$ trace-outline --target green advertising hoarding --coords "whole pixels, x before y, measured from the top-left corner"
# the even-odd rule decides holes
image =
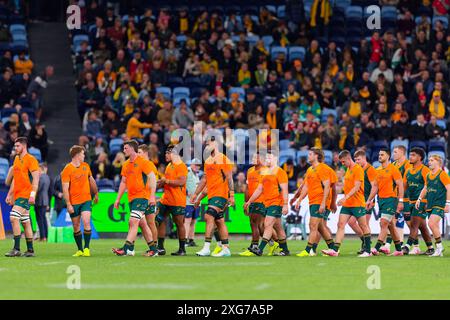
[[[114,208],[114,203],[118,193],[108,193],[100,192],[98,204],[94,204],[92,214],[94,225],[98,232],[128,232],[128,221],[130,216],[127,195],[126,193],[122,198],[118,210]],[[249,217],[244,214],[243,206],[245,202],[244,198],[244,194],[235,194],[235,207],[229,207],[225,214],[225,220],[230,233],[250,233],[251,231],[249,221]],[[207,200],[206,198],[202,201],[201,208],[201,213],[196,226],[196,232],[201,233],[205,233],[205,227],[204,214],[207,208]],[[162,193],[157,193],[157,197],[161,197]]]

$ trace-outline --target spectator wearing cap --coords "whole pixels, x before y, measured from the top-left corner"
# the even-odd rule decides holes
[[[140,129],[151,128],[153,124],[139,122],[139,120],[141,113],[139,109],[135,109],[130,119],[127,124],[126,131],[126,135],[128,139],[135,139],[142,140],[144,137]]]
[[[195,119],[194,113],[192,109],[188,107],[185,99],[181,99],[179,107],[174,110],[172,120],[175,125],[180,128],[182,128],[191,129],[194,123]]]
[[[14,63],[14,69],[16,74],[22,74],[26,73],[27,74],[31,74],[33,70],[34,66],[33,62],[32,61],[29,57],[27,57],[25,52],[22,50],[19,54],[18,58]]]
[[[441,98],[441,93],[438,91],[436,89],[433,93],[432,99],[429,105],[429,111],[431,115],[435,117],[439,120],[444,119],[446,112],[446,107],[442,99]]]

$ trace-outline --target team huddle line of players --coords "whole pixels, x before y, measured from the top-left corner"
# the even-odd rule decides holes
[[[349,151],[343,150],[339,155],[340,162],[346,169],[344,180],[344,196],[338,202],[336,190],[337,175],[333,169],[324,163],[324,155],[322,149],[312,148],[308,154],[308,162],[312,165],[308,169],[303,182],[289,203],[288,198],[288,178],[286,172],[278,166],[278,158],[269,151],[263,156],[257,152],[252,158],[254,166],[248,170],[245,212],[250,218],[253,242],[240,256],[261,256],[267,246],[269,255],[290,256],[281,217],[288,214],[288,205],[294,205],[298,211],[304,198],[308,197],[310,219],[309,224],[310,232],[306,248],[296,255],[300,257],[316,256],[319,242],[322,237],[328,247],[321,254],[338,257],[348,223],[363,242],[357,257],[369,257],[373,255],[390,254],[390,245],[393,239],[395,249],[392,255],[421,254],[418,239],[419,230],[427,247],[425,254],[434,257],[443,255],[440,226],[445,213],[450,211],[450,177],[442,169],[443,159],[433,154],[428,160],[428,167],[423,164],[426,154],[422,148],[412,148],[407,161],[407,151],[402,145],[393,149],[394,163],[390,162],[390,149],[379,150],[380,167],[376,169],[367,162],[365,150],[359,150],[352,156]],[[186,256],[186,231],[184,223],[187,196],[186,187],[188,169],[177,152],[175,145],[169,145],[165,154],[167,165],[164,178],[157,180],[157,169],[148,157],[148,145],[139,145],[135,140],[125,141],[123,149],[127,159],[122,168],[120,185],[114,207],[118,209],[122,197],[127,191],[130,211],[129,229],[124,246],[111,249],[117,256],[135,256],[134,245],[140,228],[149,249],[143,255],[150,257],[167,254],[164,245],[166,217],[170,215],[177,229],[179,249],[171,255]],[[207,140],[205,153],[209,155],[204,164],[204,174],[193,194],[189,195],[190,201],[197,209],[205,196],[209,199],[205,214],[206,228],[203,248],[195,254],[199,256],[231,257],[224,213],[228,206],[235,206],[232,163],[219,149],[219,144],[213,136]],[[29,214],[30,205],[34,205],[39,180],[38,161],[27,152],[27,138],[19,137],[15,142],[16,157],[6,180],[10,187],[6,201],[13,206],[10,216],[14,237],[14,248],[5,255],[11,257],[34,257],[33,236]],[[73,146],[70,150],[71,162],[66,165],[61,174],[64,198],[73,224],[75,241],[77,246],[76,257],[90,257],[90,249],[92,202],[98,203],[98,189],[88,164],[84,162],[85,150],[82,146]],[[377,198],[380,216],[380,232],[375,246],[371,248],[371,233],[369,222],[375,204]],[[329,214],[336,211],[341,207],[335,240],[327,224]],[[27,249],[23,254],[20,250],[21,223],[25,233]],[[411,230],[407,242],[403,245],[403,218]],[[158,188],[164,189],[161,199],[157,203],[155,193]],[[211,254],[212,235],[216,238],[217,245]],[[81,222],[85,229],[81,233]]]

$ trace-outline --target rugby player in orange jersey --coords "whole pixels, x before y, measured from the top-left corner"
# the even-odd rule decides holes
[[[266,157],[266,167],[261,170],[261,172],[258,186],[244,206],[244,210],[247,210],[251,204],[263,194],[263,201],[265,208],[264,231],[261,242],[258,247],[251,247],[249,250],[256,255],[261,256],[265,248],[272,237],[273,229],[276,231],[279,238],[279,245],[281,248],[279,255],[284,256],[290,255],[287,244],[285,232],[281,222],[281,215],[288,215],[288,177],[285,171],[278,166],[278,158],[269,152]]]
[[[264,198],[264,192],[249,206],[248,210],[244,210],[244,213],[250,217],[250,224],[252,232],[252,241],[250,247],[245,251],[239,254],[242,256],[255,256],[249,249],[252,247],[258,247],[260,238],[263,236],[264,230],[265,207],[263,202]],[[245,201],[247,202],[258,186],[261,176],[261,171],[265,169],[264,165],[258,151],[257,150],[252,159],[253,167],[249,168],[247,172],[247,183],[248,187],[245,191]],[[268,255],[273,255],[275,250],[279,247],[278,238],[275,230],[273,230],[272,238],[269,243],[269,251]]]
[[[213,253],[213,257],[228,257],[232,255],[229,248],[228,231],[225,223],[224,212],[229,205],[233,207],[235,203],[234,194],[234,184],[232,174],[232,169],[233,165],[229,159],[223,153],[219,152],[218,142],[213,136],[208,138],[206,153],[211,155],[206,160],[204,166],[204,174],[195,191],[191,198],[193,203],[198,203],[197,197],[203,192],[206,185],[208,200],[208,208],[205,215],[206,224],[205,241],[203,249],[196,253],[199,256],[210,256],[210,246],[215,225],[217,227],[221,242],[222,248],[218,253]]]
[[[130,209],[129,229],[126,241],[122,248],[112,248],[113,253],[119,256],[130,255],[135,256],[134,246],[134,242],[137,236],[139,226],[145,238],[151,240],[152,236],[151,231],[144,217],[146,209],[150,206],[156,206],[155,197],[150,197],[151,193],[150,188],[156,184],[156,178],[150,164],[138,155],[138,144],[136,140],[125,141],[123,149],[125,156],[129,158],[123,164],[121,173],[122,177],[114,207],[118,209],[122,197],[126,190],[128,191],[128,198]],[[150,245],[146,256],[153,257],[158,255],[157,249],[154,245]]]
[[[15,140],[14,146],[16,154],[12,169],[12,174],[8,180],[12,180],[8,194],[5,202],[13,206],[10,215],[10,219],[14,237],[14,248],[4,255],[10,257],[18,257],[22,256],[20,251],[21,225],[23,226],[25,233],[27,249],[23,256],[27,257],[34,257],[33,240],[33,233],[29,213],[30,205],[34,205],[40,177],[38,160],[28,153],[27,145],[28,141],[26,137],[20,137]]]
[[[396,250],[393,255],[398,256],[404,255],[403,254],[401,247],[400,239],[398,235],[394,221],[395,212],[402,212],[403,208],[404,185],[402,176],[399,170],[390,161],[390,149],[384,148],[379,151],[379,161],[381,165],[377,170],[378,197],[379,211],[381,215],[380,224],[380,231],[377,243],[373,249],[372,247],[372,254],[377,255],[381,252],[387,254],[391,253],[387,248],[382,247],[386,238],[389,229],[393,238]],[[373,200],[374,195],[371,195],[367,201],[366,209]]]
[[[339,256],[339,249],[345,235],[345,227],[351,217],[355,217],[364,234],[364,252],[358,256],[361,257],[367,257],[371,256],[370,245],[370,230],[365,217],[364,181],[364,170],[357,164],[353,160],[349,151],[345,150],[339,154],[339,159],[342,165],[347,168],[344,179],[344,196],[337,204],[342,207],[340,213],[335,245],[333,249],[323,250],[322,253],[331,256]]]
[[[330,195],[332,178],[329,167],[323,163],[324,155],[322,150],[317,148],[312,148],[308,154],[308,162],[312,165],[308,169],[305,176],[305,181],[300,196],[297,201],[296,208],[298,210],[303,199],[308,195],[310,216],[309,226],[310,228],[308,243],[305,250],[296,255],[300,257],[315,256],[316,254],[317,246],[320,239],[319,227],[321,224],[323,219],[327,218],[329,213],[327,207],[332,207],[329,199]],[[334,244],[331,233],[328,228],[322,228],[323,237],[326,241],[329,248],[333,248]]]
[[[155,178],[153,182],[152,179],[148,180],[147,183],[149,184],[150,192],[150,199],[156,202],[155,198],[157,175],[158,177],[158,171],[156,167],[153,162],[149,160],[149,145],[143,144],[138,147],[138,155],[147,161],[148,161],[152,171],[155,176]],[[158,233],[155,221],[155,218],[157,213],[156,206],[150,205],[152,206],[148,206],[145,212],[145,218],[150,229],[152,234],[152,239],[145,239],[148,246],[156,246],[156,240],[158,236]],[[143,255],[147,255],[150,249],[149,250]],[[154,182],[154,186],[150,184]]]
[[[170,214],[176,226],[179,242],[179,250],[170,254],[172,255],[179,256],[185,256],[186,254],[185,248],[186,242],[186,231],[184,223],[184,218],[186,203],[186,184],[188,172],[188,168],[182,161],[180,155],[178,155],[174,145],[168,145],[165,155],[167,164],[165,172],[165,177],[158,181],[158,188],[164,187],[164,192],[157,206],[158,218],[159,223],[158,228],[158,254],[165,255],[164,242],[166,228],[165,217]]]
[[[90,254],[91,224],[92,200],[91,194],[94,193],[94,203],[98,203],[98,190],[89,165],[84,161],[85,157],[85,148],[81,146],[76,145],[71,147],[69,152],[71,157],[71,162],[66,165],[61,174],[61,178],[63,190],[63,195],[66,202],[68,212],[72,221],[74,232],[74,237],[78,250],[73,256],[78,257],[84,256],[89,258]],[[84,229],[83,236],[82,236],[80,227],[82,219]],[[85,245],[83,249],[83,237],[84,236]]]

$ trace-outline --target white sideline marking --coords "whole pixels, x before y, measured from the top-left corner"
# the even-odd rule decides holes
[[[191,290],[199,288],[195,285],[183,285],[172,283],[162,283],[158,284],[154,283],[134,284],[115,284],[109,283],[111,284],[81,284],[81,289],[104,289],[115,290],[119,289],[124,290],[147,289],[154,289],[177,290]],[[50,288],[67,289],[67,284],[65,283],[60,283],[56,284],[50,284],[46,286]]]
[[[327,264],[325,263],[318,263],[317,266],[324,266]]]
[[[197,263],[169,263],[163,264],[164,266],[177,267],[198,267],[225,266],[266,266],[273,265],[273,263],[267,262],[247,262],[227,263],[222,262],[216,263],[204,263],[201,262]]]
[[[254,288],[256,290],[263,290],[267,289],[271,287],[272,286],[267,283],[263,283],[259,285]]]
[[[53,261],[51,262],[41,262],[37,263],[37,265],[42,266],[52,265],[61,264],[67,263],[67,261]]]

